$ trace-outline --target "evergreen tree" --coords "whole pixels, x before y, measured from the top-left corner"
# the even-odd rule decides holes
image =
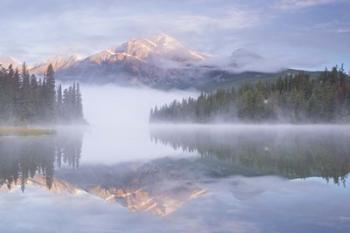
[[[21,81],[19,99],[19,104],[20,106],[18,110],[19,112],[20,117],[20,121],[23,123],[31,118],[33,113],[33,107],[31,101],[31,96],[30,79],[30,75],[28,71],[27,70],[26,65],[27,64],[23,63],[21,77],[22,77]]]
[[[76,118],[79,119],[83,119],[83,109],[82,98],[80,90],[80,86],[78,82],[76,92],[76,97],[77,113]]]
[[[61,120],[62,120],[63,114],[63,100],[62,91],[62,87],[60,84],[57,90],[57,96],[56,111],[57,117]]]
[[[55,93],[56,95],[55,86],[55,82],[53,66],[50,64],[47,69],[44,79],[44,92],[43,94],[46,101],[45,106],[46,104],[46,110],[45,114],[46,120],[50,122],[54,122],[55,120],[55,102],[56,98]]]
[[[272,121],[300,123],[317,122],[350,122],[350,91],[348,87],[350,83],[349,75],[344,72],[343,66],[340,68],[334,67],[330,73],[327,69],[318,76],[312,78],[307,74],[303,72],[293,75],[289,75],[271,81],[246,84],[230,90],[218,90],[212,93],[201,93],[198,98],[194,100],[190,98],[180,102],[174,101],[169,105],[165,105],[152,110],[150,116],[150,121],[176,121],[209,122],[218,119],[226,121],[244,121],[251,122]]]
[[[10,65],[8,69],[2,68],[0,71],[0,124],[21,124],[46,123],[55,123],[56,121],[62,123],[79,122],[83,122],[84,120],[82,109],[82,99],[79,84],[74,84],[63,90],[61,84],[56,91],[54,73],[52,65],[49,66],[43,80],[39,79],[34,75],[30,75],[25,64],[23,64],[21,73],[16,69],[15,71]]]

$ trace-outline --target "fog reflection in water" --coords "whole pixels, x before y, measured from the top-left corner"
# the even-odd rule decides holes
[[[83,135],[81,131],[72,131],[64,131],[54,135],[42,136],[14,137],[0,137],[0,186],[5,184],[10,189],[13,184],[20,183],[23,191],[28,179],[32,179],[38,172],[46,181],[46,185],[51,189],[55,166],[59,168],[66,165],[72,168],[78,168],[81,154],[82,139]]]
[[[175,126],[177,127],[151,127],[150,137],[153,142],[166,145],[174,150],[161,158],[122,162],[84,164],[83,133],[75,130],[50,137],[26,138],[1,138],[0,177],[2,185],[0,199],[1,232],[52,232],[52,228],[59,232],[110,232],[114,231],[143,232],[185,232],[350,232],[350,219],[348,198],[350,193],[346,180],[350,169],[350,135],[348,127],[300,127],[238,126],[202,127]],[[18,224],[9,224],[16,218]]]
[[[350,127],[344,126],[287,126],[202,126],[154,127],[151,131],[152,140],[156,143],[161,143],[182,151],[199,152],[201,161],[218,165],[217,169],[213,169],[212,174],[217,176],[240,175],[250,176],[269,175],[275,175],[290,178],[303,178],[315,176],[319,176],[332,181],[337,184],[345,184],[346,177],[350,170]]]

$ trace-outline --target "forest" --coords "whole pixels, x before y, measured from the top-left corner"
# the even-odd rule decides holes
[[[14,69],[11,64],[8,68],[1,67],[0,72],[0,125],[17,125],[40,124],[55,124],[78,123],[84,122],[82,100],[79,83],[75,83],[68,87],[63,89],[61,84],[56,87],[53,66],[49,65],[45,74],[42,78],[38,78],[34,75],[29,73],[25,63],[24,63],[21,71]]]
[[[294,74],[289,74],[283,77],[263,82],[259,81],[255,82],[246,83],[238,87],[233,87],[229,89],[221,89],[211,92],[206,93],[202,92],[198,98],[191,98],[185,99],[151,109],[150,116],[150,122],[192,122],[196,123],[221,122],[265,122],[270,123],[274,122],[289,123],[329,123],[334,122],[341,123],[350,122],[350,80],[349,75],[344,72],[343,66],[339,67],[336,66],[330,70],[326,70],[322,72],[316,77],[312,77],[308,74],[301,72]]]

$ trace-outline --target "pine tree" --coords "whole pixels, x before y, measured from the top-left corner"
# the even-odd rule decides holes
[[[79,82],[77,85],[76,94],[77,116],[75,117],[79,120],[83,120],[83,109],[82,98],[80,90],[80,87]]]
[[[57,99],[56,108],[57,118],[61,121],[63,117],[63,100],[62,91],[62,87],[60,84],[57,90]]]
[[[23,63],[22,70],[22,77],[20,89],[19,102],[20,108],[19,112],[20,118],[20,122],[24,123],[25,124],[32,116],[32,109],[33,107],[31,101],[30,79],[30,75],[27,70],[26,65],[27,64]]]
[[[44,97],[46,101],[46,114],[45,116],[47,121],[52,122],[56,121],[55,120],[56,93],[55,88],[55,83],[54,72],[52,64],[50,64],[47,69],[44,79]]]
[[[25,64],[23,64],[21,74],[17,69],[13,70],[11,64],[8,69],[4,68],[0,69],[0,124],[25,124],[25,125],[33,123],[53,123],[57,120],[63,123],[83,120],[82,105],[82,101],[79,84],[74,84],[63,91],[61,84],[56,91],[54,73],[52,66],[50,65],[43,79],[37,79],[34,75],[30,75]],[[62,96],[62,91],[64,92],[64,96]]]

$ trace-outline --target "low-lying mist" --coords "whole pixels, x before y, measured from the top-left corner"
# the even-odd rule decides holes
[[[160,105],[191,96],[196,96],[198,93],[186,91],[163,91],[146,88],[135,88],[121,87],[113,85],[95,86],[97,85],[84,85],[82,88],[84,111],[84,113],[90,126],[107,127],[111,129],[118,128],[119,130],[144,127],[148,125],[150,109],[156,105]]]
[[[98,86],[94,85],[84,85],[81,87],[83,99],[84,114],[89,126],[87,131],[84,136],[83,149],[83,157],[82,162],[106,163],[137,159],[150,158],[159,156],[172,150],[166,147],[153,144],[149,139],[150,137],[148,127],[150,109],[156,105],[161,105],[172,101],[175,99],[179,100],[185,97],[198,95],[194,92],[178,91],[164,91],[142,88],[132,88],[120,87],[113,85]]]

